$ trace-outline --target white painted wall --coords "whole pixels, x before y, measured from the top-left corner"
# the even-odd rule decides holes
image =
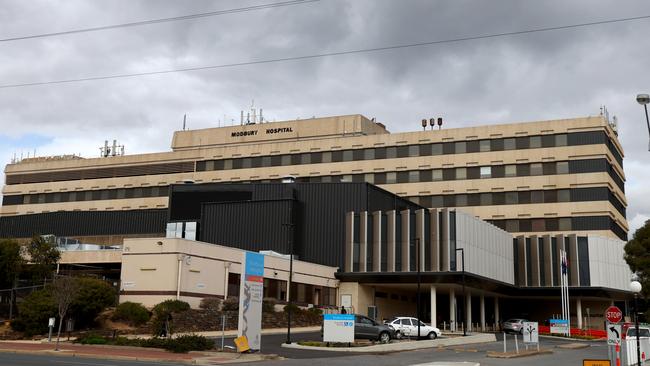
[[[513,238],[511,234],[475,217],[470,214],[456,210],[456,248],[465,248],[465,259],[466,271],[472,273],[514,285]],[[462,270],[460,262],[460,253],[457,257],[457,269]]]
[[[624,259],[623,260],[625,242],[621,240],[596,236],[588,236],[590,283],[592,287],[604,287],[628,291],[632,273]]]

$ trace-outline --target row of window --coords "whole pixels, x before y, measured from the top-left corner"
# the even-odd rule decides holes
[[[595,131],[564,134],[558,134],[464,141],[396,146],[304,153],[212,160],[201,161],[197,162],[196,171],[204,171],[243,169],[266,167],[303,165],[325,163],[386,159],[453,154],[539,148],[605,143],[609,140],[604,131]],[[612,144],[608,144],[610,150],[615,149]],[[621,154],[617,154],[617,161]],[[622,158],[618,161],[622,164]]]
[[[401,183],[429,182],[455,180],[496,178],[595,172],[607,170],[611,167],[605,159],[582,160],[536,163],[529,163],[475,167],[466,167],[389,172],[302,177],[297,178],[297,182],[307,182],[322,183],[343,181],[352,182],[366,182],[378,185]],[[7,195],[3,197],[3,205],[34,204],[134,198],[151,197],[163,197],[168,195],[168,186],[126,188],[80,191],[17,195]],[[486,196],[473,201],[469,195],[457,195],[451,202],[452,198],[431,198],[430,204],[425,197],[421,205],[428,207],[445,207],[476,206],[483,202],[505,202],[491,204],[508,204],[516,199],[512,194],[508,197],[498,195],[493,198]],[[526,203],[528,199],[517,197],[516,203]],[[617,206],[620,212],[622,208],[622,204]],[[261,182],[270,182],[273,180],[261,180]],[[618,175],[610,170],[610,175]],[[530,201],[536,199],[531,197]]]
[[[618,211],[625,217],[625,207],[607,187],[596,187],[592,188],[583,188],[548,190],[516,191],[440,195],[414,196],[406,198],[424,207],[436,208],[449,207],[483,206],[546,203],[571,202],[600,201],[609,201],[616,200],[618,204],[613,204]]]
[[[122,177],[180,173],[187,172],[252,168],[352,161],[400,158],[407,157],[428,156],[523,149],[600,144],[605,144],[622,167],[622,156],[603,130],[562,134],[553,134],[538,136],[528,136],[452,142],[420,144],[307,153],[288,154],[203,161],[152,164],[72,170],[65,170],[36,173],[6,174],[6,185]]]
[[[550,218],[505,219],[497,220],[485,220],[508,232],[546,232],[596,230],[610,230],[616,234],[621,240],[627,240],[627,233],[612,219],[608,216],[582,216],[578,217]]]
[[[164,197],[168,196],[169,186],[156,186],[150,187],[124,188],[82,191],[62,192],[20,195],[16,196],[3,196],[3,205],[14,204],[33,204],[88,201],[102,200],[123,199],[154,197]]]

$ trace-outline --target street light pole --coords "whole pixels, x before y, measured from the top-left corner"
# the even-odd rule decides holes
[[[640,342],[639,326],[638,317],[638,294],[642,291],[642,286],[640,282],[636,280],[636,274],[629,285],[631,290],[634,294],[634,315],[636,335],[636,340],[637,356],[638,366],[642,365],[641,357]]]
[[[455,250],[456,252],[460,251],[461,253],[462,275],[462,288],[463,300],[466,304],[467,302],[465,288],[465,269],[464,252],[464,248],[456,248]],[[467,336],[467,326],[466,324],[463,328],[463,336]],[[466,315],[467,307],[463,313],[465,315]]]
[[[650,103],[650,95],[646,94],[638,94],[636,99],[638,103],[644,106],[645,113],[647,126],[649,135],[649,140],[650,138],[650,120],[648,116],[647,104]],[[649,152],[650,150],[650,139],[649,141]]]
[[[419,339],[421,335],[421,325],[420,327],[421,322],[420,311],[420,291],[421,283],[420,252],[420,238],[415,238],[416,247],[416,251],[417,279],[417,296],[416,294],[417,302],[417,312],[418,328],[417,339]]]
[[[288,284],[287,291],[288,296],[287,317],[287,337],[286,344],[291,344],[291,322],[292,308],[293,306],[291,289],[292,285],[293,262],[294,248],[294,241],[290,239],[293,232],[294,223],[285,223],[282,225],[288,227],[289,234],[288,239],[290,254],[290,263]]]

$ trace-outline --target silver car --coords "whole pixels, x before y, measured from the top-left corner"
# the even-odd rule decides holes
[[[502,328],[504,332],[509,333],[514,333],[523,334],[523,328],[524,322],[528,322],[530,320],[519,318],[512,318],[514,319],[509,319],[504,322],[503,323]]]
[[[405,336],[408,337],[417,337],[417,338],[426,337],[430,339],[437,339],[441,334],[440,329],[426,324],[413,317],[397,317],[386,323],[390,326],[395,329],[395,336],[398,340]],[[420,333],[418,337],[418,322],[420,326]]]

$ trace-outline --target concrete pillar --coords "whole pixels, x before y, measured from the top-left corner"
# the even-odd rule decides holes
[[[441,264],[440,269],[442,271],[450,271],[450,260],[451,252],[450,254],[449,231],[449,211],[446,207],[440,211],[442,218],[438,228],[441,232],[442,236],[441,240],[439,244],[441,248],[441,256],[440,260]]]
[[[517,258],[515,259],[517,264],[518,281],[517,285],[522,286],[528,286],[527,272],[527,268],[526,241],[524,236],[517,236]]]
[[[553,256],[552,251],[552,241],[550,235],[544,235],[543,238],[544,266],[543,271],[545,279],[543,286],[553,286],[553,278],[554,274],[553,270],[552,261]]]
[[[401,271],[406,272],[410,272],[410,211],[411,210],[407,209],[400,212],[401,216],[401,241],[400,245],[401,255]]]
[[[433,208],[429,210],[430,214],[430,260],[431,264],[430,271],[435,272],[440,271],[440,259],[439,255],[440,251],[439,238],[439,218],[438,209]]]
[[[396,270],[395,256],[396,244],[396,240],[395,236],[396,230],[395,224],[396,214],[394,210],[387,212],[387,218],[386,216],[387,224],[387,236],[386,240],[387,246],[387,272],[395,272]]]
[[[365,272],[368,270],[367,265],[367,252],[368,244],[367,240],[368,224],[368,213],[365,211],[360,212],[359,239],[359,272]]]
[[[579,261],[577,247],[577,238],[576,234],[569,234],[569,248],[567,249],[567,253],[570,265],[569,264],[570,278],[570,286],[580,286],[579,269]]]
[[[381,272],[381,264],[382,260],[381,251],[381,240],[382,242],[381,234],[382,232],[381,227],[381,223],[382,215],[381,211],[377,211],[372,214],[373,226],[373,233],[372,254],[373,256],[372,271],[377,272]]]
[[[355,231],[354,222],[354,212],[347,212],[345,221],[346,223],[345,246],[345,255],[344,272],[352,272],[353,270],[354,246],[353,247],[354,235],[354,229]]]
[[[499,310],[499,298],[495,296],[494,299],[494,318],[495,324],[497,324],[498,325],[500,321]]]
[[[452,289],[450,289],[449,300],[450,326],[450,330],[452,331],[456,331],[457,327],[456,316],[456,302],[455,291],[452,287]]]
[[[529,264],[531,268],[531,277],[528,281],[528,285],[531,286],[539,287],[541,283],[540,278],[540,269],[539,246],[539,237],[536,235],[532,235],[530,238],[530,251],[531,263]]]
[[[425,253],[425,247],[427,240],[425,236],[425,209],[420,209],[415,212],[416,226],[416,230],[415,237],[420,240],[415,241],[417,245],[415,249],[416,251],[416,270],[419,268],[420,271],[426,271],[425,266],[426,262]],[[417,263],[419,258],[419,264]]]
[[[465,326],[468,332],[472,331],[471,325],[472,321],[472,310],[471,297],[471,293],[468,291],[466,291],[466,298],[465,300],[466,304],[465,311],[466,315],[465,320]]]
[[[431,326],[436,327],[437,327],[437,303],[436,292],[436,288],[433,284],[430,287],[430,294],[431,316]]]
[[[480,327],[482,332],[486,332],[485,309],[485,299],[483,294],[481,294],[480,297]]]
[[[582,311],[581,300],[580,298],[576,298],[576,307],[577,321],[577,325],[578,329],[582,329],[583,327]]]

